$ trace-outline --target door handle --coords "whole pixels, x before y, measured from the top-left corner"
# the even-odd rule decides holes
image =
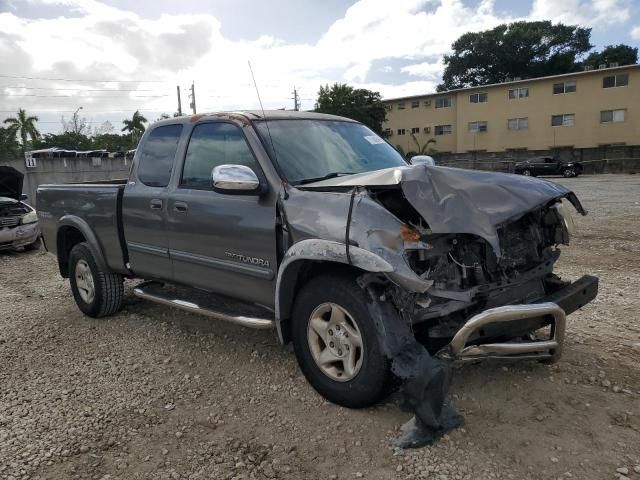
[[[153,209],[162,209],[162,207],[163,203],[161,199],[152,199],[150,202],[150,208]]]
[[[188,206],[186,203],[182,202],[177,202],[175,203],[174,204],[174,211],[181,213],[185,212],[188,210]]]

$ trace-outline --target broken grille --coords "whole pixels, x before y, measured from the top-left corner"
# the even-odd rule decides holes
[[[14,227],[18,225],[20,221],[20,217],[0,217],[0,227]]]

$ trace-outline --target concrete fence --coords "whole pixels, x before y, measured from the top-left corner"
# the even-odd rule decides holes
[[[29,196],[27,202],[37,208],[36,204],[36,192],[38,185],[50,183],[76,183],[88,181],[111,180],[128,178],[131,160],[123,158],[38,158],[34,167],[27,168],[23,159],[16,159],[8,160],[0,159],[0,165],[6,165],[11,166],[25,174],[23,192]]]

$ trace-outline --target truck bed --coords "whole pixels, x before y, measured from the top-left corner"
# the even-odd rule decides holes
[[[50,184],[40,185],[37,190],[37,200],[39,221],[47,251],[58,254],[57,236],[60,228],[79,228],[85,227],[87,234],[93,233],[96,241],[110,270],[126,274],[127,253],[122,226],[122,197],[127,180],[110,180],[106,181],[69,184]]]

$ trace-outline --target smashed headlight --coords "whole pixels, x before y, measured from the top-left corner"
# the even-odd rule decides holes
[[[568,200],[564,199],[560,202],[559,202],[553,206],[561,220],[566,230],[570,237],[574,235],[575,231],[575,225],[573,217],[570,209]]]

